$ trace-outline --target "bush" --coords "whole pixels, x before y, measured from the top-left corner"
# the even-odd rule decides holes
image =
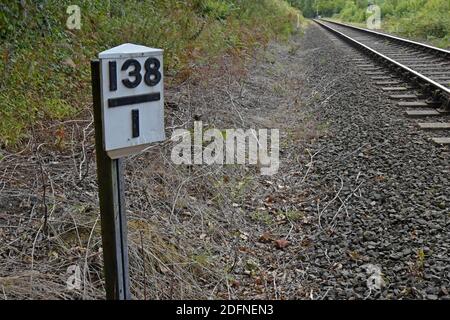
[[[194,5],[201,16],[209,16],[219,20],[223,20],[227,18],[232,12],[233,7],[233,3],[227,1],[205,0],[196,0]]]
[[[332,16],[344,21],[362,23],[367,19],[367,15],[366,10],[369,3],[380,5],[384,29],[389,32],[397,33],[410,37],[429,40],[440,46],[445,47],[450,46],[449,38],[450,38],[450,0],[316,0],[289,0],[295,5],[306,12],[310,17],[315,15],[315,3],[319,9],[319,13],[323,16]]]
[[[99,52],[122,43],[129,42],[165,49],[165,65],[168,81],[176,79],[178,74],[190,74],[186,70],[195,63],[216,57],[227,51],[236,55],[264,44],[270,39],[288,37],[299,13],[282,0],[187,0],[183,1],[169,0],[113,0],[107,1],[75,0],[27,0],[25,8],[16,0],[2,0],[0,15],[0,73],[9,75],[0,79],[0,144],[14,144],[27,135],[27,128],[39,124],[48,119],[60,119],[74,116],[89,107],[91,98],[89,61]],[[68,5],[78,4],[81,8],[82,26],[81,30],[68,30],[66,26]]]

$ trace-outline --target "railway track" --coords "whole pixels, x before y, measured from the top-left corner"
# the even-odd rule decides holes
[[[374,80],[376,85],[380,86],[382,90],[390,94],[390,98],[396,101],[397,106],[406,108],[405,116],[423,119],[428,119],[424,122],[419,120],[417,124],[421,129],[438,131],[440,136],[431,138],[436,143],[450,145],[450,122],[446,119],[450,114],[450,51],[386,34],[341,23],[322,19],[314,21],[318,24],[357,49],[362,53],[361,57],[353,59],[352,62]],[[367,55],[371,58],[368,63]]]

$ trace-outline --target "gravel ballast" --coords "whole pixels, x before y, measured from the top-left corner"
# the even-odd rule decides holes
[[[449,250],[450,246],[449,221],[450,194],[449,171],[449,149],[430,143],[429,133],[419,130],[414,120],[406,118],[404,114],[405,109],[397,106],[364,72],[357,69],[351,59],[362,57],[359,53],[314,24],[305,35],[305,55],[296,58],[307,67],[304,83],[309,87],[303,99],[310,101],[306,108],[318,122],[327,124],[327,134],[304,146],[313,157],[310,166],[310,171],[304,181],[292,181],[289,186],[293,189],[300,188],[306,192],[308,200],[303,204],[309,222],[297,228],[299,232],[289,234],[293,241],[308,239],[306,246],[296,246],[287,264],[301,271],[302,277],[291,277],[289,286],[297,286],[297,292],[313,298],[340,299],[382,298],[449,299],[450,263]],[[373,265],[381,269],[380,289],[368,287],[367,281],[371,274],[367,272],[367,265]],[[286,298],[299,298],[290,288]],[[311,100],[309,94],[315,94],[316,98]]]

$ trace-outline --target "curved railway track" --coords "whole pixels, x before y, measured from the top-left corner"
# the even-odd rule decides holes
[[[349,44],[371,57],[372,61],[369,65],[365,59],[354,59],[355,65],[362,68],[385,91],[392,93],[403,93],[389,96],[393,99],[398,100],[398,105],[402,107],[421,109],[410,109],[406,111],[406,115],[412,117],[444,117],[450,113],[450,51],[390,35],[337,22],[322,19],[314,21]],[[433,138],[434,142],[441,144],[450,144],[450,137],[448,137],[448,129],[450,129],[450,122],[422,122],[417,124],[423,129],[446,131],[446,137]]]

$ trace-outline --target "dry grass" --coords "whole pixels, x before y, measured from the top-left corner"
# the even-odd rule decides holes
[[[275,236],[289,235],[294,220],[302,218],[301,204],[307,195],[291,191],[290,201],[270,202],[269,194],[287,183],[260,176],[257,167],[241,166],[176,166],[170,161],[171,141],[150,147],[146,152],[126,159],[126,189],[132,294],[137,299],[277,298],[280,294],[276,286],[275,275],[268,274],[266,263],[277,264],[276,260],[264,260],[263,255],[268,253],[258,247],[251,249],[255,240],[269,228]],[[52,121],[36,129],[22,150],[8,151],[2,149],[0,163],[0,295],[5,299],[98,299],[104,297],[101,248],[95,165],[92,116],[87,105],[86,112],[78,119],[62,122]],[[194,118],[200,118],[206,126],[221,128],[278,128],[282,130],[282,143],[286,148],[303,140],[310,140],[321,134],[315,125],[302,129],[293,116],[301,107],[297,66],[272,63],[269,57],[291,60],[293,45],[272,45],[254,61],[254,57],[239,58],[230,54],[199,68],[188,79],[167,91],[166,126],[169,133],[176,128],[192,128]],[[82,273],[82,290],[71,291],[66,289],[67,270],[70,265],[78,265]],[[255,212],[261,212],[261,207],[269,208],[267,221],[255,221]],[[270,91],[278,83],[283,84],[283,95]],[[297,169],[287,165],[286,175]],[[244,282],[248,282],[251,289],[245,290]],[[60,134],[51,135],[56,128]]]

